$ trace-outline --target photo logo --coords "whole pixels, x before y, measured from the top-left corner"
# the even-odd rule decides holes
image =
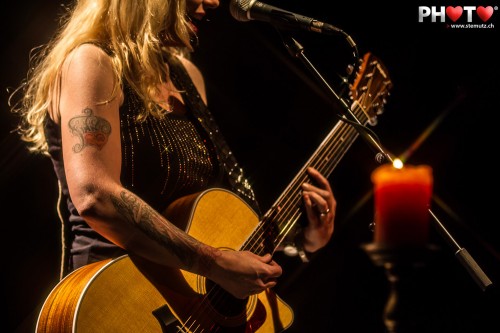
[[[440,23],[448,22],[451,28],[494,28],[494,24],[492,23],[492,19],[495,13],[498,9],[498,6],[422,6],[418,6],[418,22],[442,22]],[[454,23],[461,23],[459,24],[452,24]]]

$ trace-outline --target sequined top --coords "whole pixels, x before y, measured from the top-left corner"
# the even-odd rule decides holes
[[[223,178],[219,171],[217,155],[210,141],[190,112],[185,115],[169,114],[163,119],[149,117],[143,122],[135,121],[142,105],[134,93],[126,86],[125,91],[126,100],[120,110],[120,120],[122,151],[122,165],[121,182],[125,187],[138,195],[158,211],[163,211],[171,202],[180,197],[203,190],[210,186],[215,186]]]

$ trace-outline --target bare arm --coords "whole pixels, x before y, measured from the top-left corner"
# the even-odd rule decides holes
[[[281,269],[268,256],[262,257],[250,253],[234,251],[222,251],[196,240],[167,220],[136,195],[123,187],[120,182],[121,151],[120,140],[119,111],[122,95],[117,89],[110,58],[98,47],[88,44],[80,47],[71,54],[63,67],[59,110],[62,133],[64,163],[70,195],[78,211],[91,227],[111,241],[130,252],[158,264],[187,270],[210,278],[238,297],[244,297],[252,293],[260,292],[265,288],[274,286],[274,279],[281,274]]]

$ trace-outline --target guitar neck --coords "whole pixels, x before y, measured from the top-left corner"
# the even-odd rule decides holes
[[[301,187],[303,183],[309,180],[307,169],[313,167],[326,177],[329,177],[333,171],[355,141],[359,135],[357,131],[352,125],[341,120],[339,120],[307,162],[304,165],[286,189],[268,211],[264,216],[264,221],[271,218],[280,231],[273,248],[275,248],[280,244],[293,229],[302,213],[302,202]],[[357,108],[353,113],[361,124],[365,125],[368,121],[361,108]]]
[[[294,228],[302,213],[302,202],[301,187],[303,183],[310,181],[306,169],[313,167],[326,177],[329,177],[335,168],[359,135],[358,131],[353,125],[345,121],[345,115],[343,119],[339,120],[285,190],[271,207],[264,215],[253,235],[246,241],[242,248],[258,254],[273,253]],[[352,100],[350,120],[362,125],[371,124],[376,125],[376,116],[382,113],[385,104],[389,89],[392,88],[392,83],[384,65],[370,53],[366,53],[356,79],[351,89],[351,96]]]
[[[329,177],[335,168],[359,135],[356,129],[351,125],[341,120],[339,120],[314,153],[304,165],[285,190],[271,207],[264,215],[259,226],[255,232],[242,247],[243,250],[249,250],[257,254],[272,253],[282,242],[293,229],[302,213],[302,206],[301,185],[309,179],[307,172],[308,167],[312,167],[316,169],[325,176]],[[366,124],[368,120],[361,108],[358,105],[352,112],[362,125]],[[356,106],[355,102],[352,106]]]

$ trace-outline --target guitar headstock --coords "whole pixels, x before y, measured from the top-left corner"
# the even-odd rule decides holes
[[[389,92],[392,87],[392,83],[385,65],[375,56],[369,52],[364,55],[359,69],[356,74],[354,82],[350,88],[350,96],[353,102],[353,108],[360,108],[368,119],[368,123],[373,126],[377,124],[377,116],[383,113]]]

